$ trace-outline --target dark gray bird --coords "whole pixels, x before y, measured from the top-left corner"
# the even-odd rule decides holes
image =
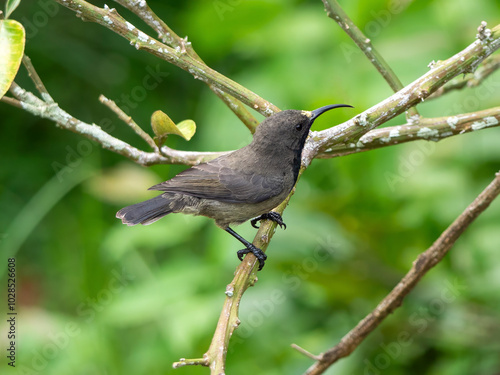
[[[352,107],[349,105],[337,104],[322,107],[313,111],[285,110],[266,118],[257,128],[251,143],[240,149],[207,162],[192,167],[180,173],[171,179],[153,186],[148,190],[156,190],[164,192],[157,197],[124,208],[117,212],[116,217],[129,226],[139,224],[150,224],[170,213],[180,213],[206,216],[214,219],[216,224],[240,241],[246,248],[237,252],[238,257],[241,261],[244,254],[253,253],[259,261],[259,271],[263,267],[267,257],[264,252],[236,233],[230,226],[240,224],[252,218],[251,225],[257,228],[256,223],[264,218],[274,221],[281,227],[287,228],[280,215],[270,211],[280,204],[289,194],[296,182],[301,164],[301,154],[311,126],[315,119],[328,110],[340,107]]]

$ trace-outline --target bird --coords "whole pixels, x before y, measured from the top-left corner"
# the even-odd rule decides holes
[[[280,214],[272,210],[285,200],[296,183],[301,165],[302,152],[313,122],[322,114],[332,109],[352,106],[345,104],[331,104],[312,111],[296,110],[284,110],[267,117],[257,126],[251,143],[241,148],[204,163],[193,166],[181,172],[172,178],[148,189],[163,192],[154,198],[128,206],[118,211],[116,215],[125,224],[131,226],[139,224],[148,225],[171,213],[179,213],[204,216],[214,219],[216,225],[230,234],[244,245],[244,249],[237,251],[238,258],[242,261],[245,254],[251,253],[258,259],[260,271],[264,266],[267,256],[264,252],[235,232],[230,226],[238,225],[251,219],[251,225],[256,228],[258,222],[265,219],[274,221],[282,228],[287,229]]]

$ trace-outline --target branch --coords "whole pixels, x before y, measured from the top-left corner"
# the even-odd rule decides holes
[[[103,95],[100,94],[99,101],[105,105],[117,114],[118,118],[127,124],[138,135],[156,152],[159,151],[158,147],[151,136],[147,133],[129,116],[122,110],[118,106],[114,101],[107,98]]]
[[[188,54],[186,49],[170,47],[149,36],[124,19],[115,9],[111,9],[106,6],[102,9],[83,0],[55,0],[60,4],[76,12],[78,17],[86,21],[94,22],[104,26],[126,39],[138,50],[144,50],[168,62],[177,66],[193,75],[195,79],[199,79],[209,85],[229,94],[265,116],[268,116],[279,111],[277,107],[248,89],[226,77]],[[145,0],[138,2],[145,4]]]
[[[423,118],[416,124],[408,123],[403,125],[381,128],[372,130],[365,134],[360,138],[346,145],[342,144],[336,145],[317,155],[317,158],[331,158],[393,145],[417,140],[438,141],[453,136],[476,131],[492,127],[500,126],[500,107],[495,107],[486,110],[470,113],[434,118]]]
[[[395,287],[377,306],[374,310],[358,323],[358,325],[342,338],[339,344],[320,355],[320,359],[305,372],[306,375],[316,375],[321,374],[330,366],[338,360],[351,354],[364,339],[391,313],[402,304],[404,298],[416,285],[421,278],[433,267],[442,260],[458,238],[468,227],[490,204],[500,193],[500,171],[493,180],[479,195],[425,252],[421,253],[414,262],[411,269]]]
[[[187,38],[181,38],[159,17],[152,10],[145,1],[115,0],[118,3],[131,11],[142,19],[150,27],[157,32],[159,38],[166,44],[180,51],[185,51],[194,59],[206,65],[195,51],[191,42],[188,42]],[[214,85],[209,85],[210,89],[222,99],[225,104],[229,107],[252,133],[254,132],[256,127],[259,123],[240,101],[228,94],[218,89]]]
[[[226,288],[226,297],[209,350],[204,354],[203,358],[187,360],[183,359],[173,364],[174,368],[190,365],[201,365],[210,367],[212,375],[216,375],[225,374],[225,368],[226,356],[230,339],[235,329],[239,326],[240,322],[238,316],[240,301],[245,291],[256,283],[258,279],[256,273],[257,260],[253,254],[248,254],[236,269],[235,276],[230,284]],[[254,239],[253,244],[265,252],[269,243],[275,232],[276,226],[275,222],[268,220],[263,220],[257,233]],[[295,187],[287,198],[278,207],[272,210],[282,214],[295,190]],[[305,168],[301,168],[298,179],[299,179],[304,169]]]
[[[109,150],[126,157],[141,165],[146,166],[157,164],[174,164],[195,165],[210,160],[225,153],[222,152],[195,152],[174,150],[165,146],[161,148],[161,153],[147,152],[142,151],[112,136],[106,132],[99,126],[95,124],[89,124],[75,118],[59,107],[58,103],[47,103],[23,89],[14,82],[11,87],[11,91],[20,103],[23,109],[31,113],[36,116],[54,121],[60,127],[82,135],[89,139],[98,143],[105,149]]]
[[[474,71],[480,63],[500,47],[500,24],[489,30],[488,38],[478,39],[462,51],[444,61],[438,63],[427,73],[388,98],[353,118],[337,126],[318,132],[312,132],[303,154],[303,159],[307,166],[314,157],[327,151],[332,147],[341,143],[348,145],[366,133],[400,114],[417,103],[423,101],[440,87],[459,74]]]
[[[351,38],[375,67],[393,90],[395,93],[404,87],[402,83],[388,64],[372,44],[370,39],[365,36],[362,32],[353,22],[348,16],[336,0],[322,0],[328,17],[332,18]],[[417,109],[414,106],[407,109],[409,117],[419,116]]]
[[[29,76],[35,85],[38,91],[42,97],[44,101],[50,104],[54,103],[53,99],[48,92],[36,71],[32,63],[30,58],[26,55],[24,55],[22,60],[27,70]]]
[[[465,87],[475,87],[477,86],[493,73],[500,68],[500,55],[495,56],[491,56],[483,61],[483,62],[473,74],[465,77],[457,77],[452,80],[434,92],[428,99],[433,99],[443,95],[451,91],[461,89]]]

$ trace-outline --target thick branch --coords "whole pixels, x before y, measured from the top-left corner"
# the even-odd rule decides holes
[[[144,50],[168,62],[173,64],[190,73],[197,79],[201,80],[209,85],[229,94],[249,106],[263,115],[268,116],[279,111],[279,109],[271,103],[251,91],[214,70],[188,54],[186,49],[170,47],[162,43],[143,32],[127,21],[117,13],[116,9],[111,9],[107,7],[100,8],[89,3],[83,0],[55,0],[60,4],[76,12],[78,17],[86,21],[94,22],[104,26],[126,39],[138,50]]]
[[[220,375],[225,374],[225,366],[227,350],[231,336],[240,323],[238,316],[240,301],[245,291],[257,281],[257,260],[253,254],[248,254],[236,269],[235,276],[230,284],[226,288],[226,297],[209,350],[204,354],[203,358],[192,360],[181,359],[180,361],[173,364],[173,368],[189,365],[202,365],[210,367],[212,375]],[[253,244],[262,250],[265,251],[276,229],[276,223],[268,220],[263,220],[261,225],[254,239]],[[282,214],[295,190],[294,188],[285,201],[280,204],[274,211]],[[303,170],[302,168],[298,177],[302,174]]]
[[[353,22],[348,16],[336,0],[322,0],[324,4],[328,17],[332,18],[351,38],[375,67],[393,90],[395,93],[404,87],[402,83],[388,64],[372,44],[370,39],[365,36],[362,32]],[[415,107],[408,108],[408,113],[410,117],[419,115]]]
[[[408,123],[403,125],[374,129],[365,134],[359,139],[347,145],[341,144],[332,147],[317,156],[317,158],[331,158],[369,150],[417,140],[438,141],[452,136],[480,130],[487,128],[500,126],[500,107],[496,107],[486,110],[470,113],[434,118],[423,118],[416,124]]]
[[[500,24],[491,29],[487,39],[478,39],[462,51],[444,61],[435,64],[429,72],[416,80],[398,92],[348,121],[340,125],[318,132],[312,132],[303,156],[305,162],[308,163],[319,154],[340,143],[348,145],[366,133],[398,115],[417,103],[423,101],[440,87],[457,75],[468,72],[473,72],[480,63],[500,47]]]
[[[322,374],[327,368],[338,360],[351,354],[362,341],[391,313],[402,304],[404,298],[416,285],[421,278],[433,267],[440,262],[460,236],[468,227],[490,204],[500,194],[500,171],[493,180],[483,191],[441,235],[427,250],[418,256],[410,270],[396,286],[378,305],[374,310],[361,321],[334,347],[320,355],[320,359],[306,371],[305,375],[315,375]]]

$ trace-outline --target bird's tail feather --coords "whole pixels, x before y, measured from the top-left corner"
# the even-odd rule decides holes
[[[122,220],[123,223],[131,226],[139,224],[147,225],[152,223],[172,212],[169,200],[160,195],[154,198],[124,208],[117,212],[116,217]]]

